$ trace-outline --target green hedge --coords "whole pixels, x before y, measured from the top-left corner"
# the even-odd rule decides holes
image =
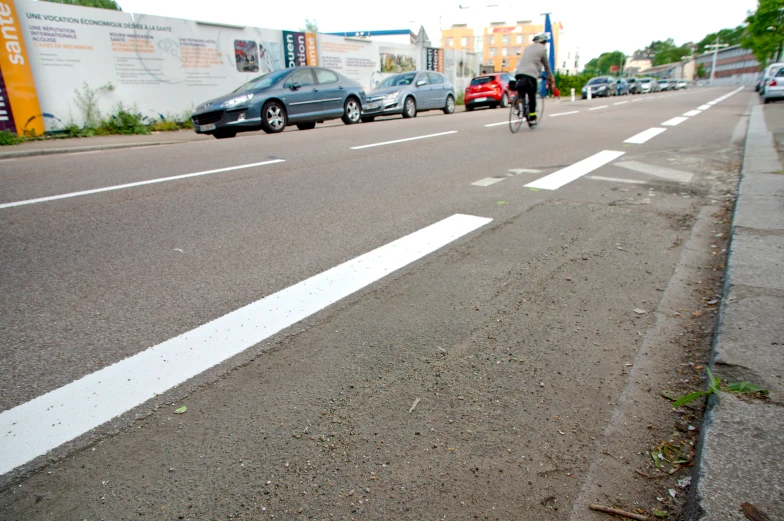
[[[570,96],[571,87],[575,89],[575,95],[580,97],[583,86],[594,76],[584,74],[576,75],[566,75],[556,74],[556,85],[560,92],[561,96]]]

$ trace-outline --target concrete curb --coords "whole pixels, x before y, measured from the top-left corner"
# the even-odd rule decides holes
[[[771,391],[770,401],[745,401],[727,393],[711,398],[705,415],[685,520],[715,521],[746,520],[740,506],[747,501],[770,516],[772,521],[784,519],[784,398],[784,285],[784,176],[771,134],[767,129],[763,108],[752,100],[739,191],[734,213],[724,295],[715,336],[711,364],[714,374],[725,382],[749,381]]]
[[[4,159],[48,155],[63,154],[83,152],[128,148],[133,148],[155,146],[180,144],[190,142],[188,141],[167,141],[165,142],[131,143],[106,145],[98,145],[79,147],[67,147],[46,149],[24,150],[20,151],[0,152],[0,159]]]

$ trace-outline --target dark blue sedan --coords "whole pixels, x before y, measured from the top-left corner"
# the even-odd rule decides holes
[[[295,124],[301,130],[313,129],[316,124],[327,120],[341,118],[346,125],[360,122],[365,93],[359,84],[330,69],[315,67],[300,67],[269,73],[251,80],[231,93],[199,105],[191,118],[196,132],[211,135],[219,139],[233,137],[239,132],[263,129],[266,133],[280,133],[288,124]]]

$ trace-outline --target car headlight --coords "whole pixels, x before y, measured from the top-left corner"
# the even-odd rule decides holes
[[[393,92],[395,93],[388,94],[384,96],[384,101],[393,101],[397,99],[400,93],[401,92]]]
[[[605,85],[599,86],[597,90],[604,90],[608,87]]]
[[[222,103],[220,107],[232,107],[246,102],[252,99],[255,94],[251,93],[247,94],[233,98]]]

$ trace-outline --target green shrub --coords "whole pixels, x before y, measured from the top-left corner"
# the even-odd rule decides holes
[[[113,134],[127,135],[140,134],[150,134],[150,127],[143,122],[143,117],[136,107],[126,107],[121,103],[117,105],[116,113],[102,121],[100,126],[96,130],[96,134],[100,135]]]
[[[461,92],[457,94],[456,105],[461,106],[465,105],[465,92]]]
[[[19,135],[14,132],[6,131],[0,131],[0,146],[17,145],[28,140],[24,137]]]
[[[172,131],[179,130],[180,128],[177,122],[173,121],[164,120],[154,123],[151,127],[151,131],[157,132],[166,131]]]

